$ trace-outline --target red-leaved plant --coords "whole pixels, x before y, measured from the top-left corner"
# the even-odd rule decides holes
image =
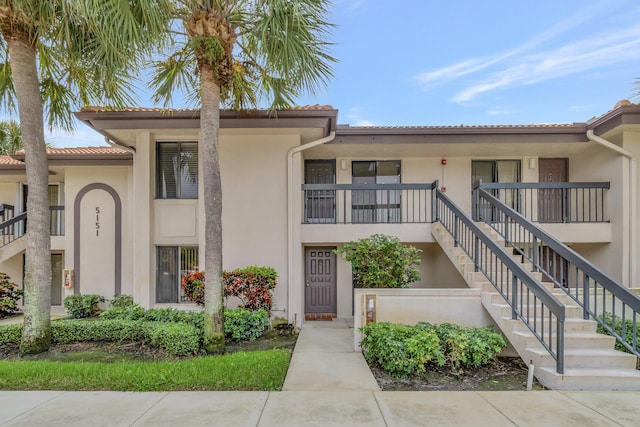
[[[272,291],[276,285],[277,273],[273,268],[269,267],[249,266],[249,267],[237,269],[231,272],[223,272],[224,295],[226,299],[233,296],[238,297],[242,303],[242,307],[251,310],[265,309],[269,314],[271,309],[273,300]],[[182,280],[182,288],[186,296],[191,300],[200,305],[204,304],[204,272],[196,272],[185,275]]]

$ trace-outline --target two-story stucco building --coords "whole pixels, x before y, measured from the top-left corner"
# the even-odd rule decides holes
[[[279,112],[275,119],[265,111],[221,113],[220,161],[223,185],[223,226],[224,268],[229,269],[253,264],[274,266],[279,275],[274,314],[291,320],[319,316],[353,317],[353,303],[350,265],[330,251],[345,242],[378,233],[393,235],[422,249],[422,281],[413,285],[420,288],[458,288],[467,286],[431,234],[433,182],[464,210],[472,214],[472,188],[478,181],[507,183],[564,182],[608,183],[608,187],[545,194],[558,200],[549,213],[529,206],[536,222],[626,287],[638,287],[640,268],[636,261],[639,245],[636,157],[640,152],[640,105],[623,105],[587,123],[509,126],[350,127],[337,125],[338,112],[330,107],[317,106]],[[188,303],[180,292],[180,275],[199,268],[199,253],[204,250],[201,174],[198,112],[134,108],[122,111],[86,110],[76,116],[109,140],[113,146],[49,150],[50,190],[52,212],[53,305],[69,293],[130,294],[143,306]],[[6,207],[4,220],[24,212],[26,195],[24,155],[18,154],[0,161],[0,200]],[[22,282],[24,239],[5,238],[7,244],[0,249],[0,269]],[[62,269],[75,271],[74,288],[62,289]],[[588,213],[569,198],[589,196]],[[25,224],[17,222],[10,229],[15,236]],[[593,140],[608,139],[617,150]],[[562,204],[574,207],[562,213]]]

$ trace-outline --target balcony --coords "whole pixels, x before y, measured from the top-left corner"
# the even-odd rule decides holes
[[[474,191],[473,206],[473,217],[477,220],[481,213],[483,218],[498,218],[497,213],[493,212],[491,206],[479,201],[477,188],[483,188],[492,195],[530,221],[538,224],[545,230],[564,242],[584,243],[593,242],[610,242],[612,238],[612,231],[608,198],[609,182],[555,182],[533,183],[485,183],[481,181]]]
[[[432,211],[434,193],[437,183],[425,184],[369,184],[363,185],[341,184],[302,184],[303,199],[303,224],[399,224],[432,223],[434,215]]]
[[[535,183],[485,183],[481,181],[479,187],[484,188],[501,201],[531,221],[541,223],[597,223],[610,221],[606,206],[607,191],[610,187],[610,182],[557,182]]]
[[[430,226],[435,216],[433,211],[436,183],[404,184],[302,184],[302,242],[322,243],[350,241],[377,233],[394,235],[405,241],[431,241]],[[326,224],[335,224],[327,228]]]

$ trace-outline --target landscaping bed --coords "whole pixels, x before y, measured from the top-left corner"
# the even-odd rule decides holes
[[[526,390],[528,368],[520,358],[514,357],[498,357],[487,365],[467,370],[459,375],[455,375],[446,367],[433,366],[425,373],[404,378],[393,377],[377,365],[369,366],[381,389],[385,391],[474,391],[488,390],[493,391]],[[542,390],[543,386],[534,379],[533,389]]]
[[[18,344],[0,346],[0,360],[42,360],[65,361],[84,361],[107,362],[132,360],[147,361],[174,360],[182,359],[171,355],[165,349],[144,343],[136,342],[102,342],[80,342],[64,344],[52,344],[48,352],[36,355],[20,356]],[[276,328],[267,331],[259,338],[252,341],[228,342],[225,349],[227,354],[243,351],[251,351],[281,349],[286,349],[292,352],[298,335],[282,328]]]

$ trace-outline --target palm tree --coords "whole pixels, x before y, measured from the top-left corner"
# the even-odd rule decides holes
[[[22,137],[22,133],[20,125],[17,121],[14,120],[0,121],[0,155],[10,155],[15,153],[19,150],[23,148]]]
[[[19,122],[12,119],[7,121],[0,121],[0,155],[12,155],[24,148],[22,138],[22,130]],[[47,149],[55,147],[55,145],[45,140],[45,146]]]
[[[122,1],[118,0],[0,0],[0,101],[6,109],[17,106],[23,137],[28,187],[27,214],[29,225],[27,240],[24,283],[25,311],[21,348],[22,353],[37,353],[47,350],[50,345],[50,283],[51,274],[48,197],[48,172],[44,133],[44,114],[46,109],[48,125],[71,129],[71,110],[96,102],[109,102],[116,106],[131,104],[131,75],[141,55],[166,30],[169,5],[165,0]]]
[[[156,90],[155,100],[169,106],[173,89],[187,89],[194,100],[200,100],[200,125],[205,217],[205,340],[207,352],[215,353],[224,351],[222,272],[222,196],[218,152],[218,144],[221,104],[236,109],[257,105],[262,99],[270,99],[270,110],[291,107],[295,98],[303,92],[312,94],[327,83],[332,74],[331,63],[335,61],[328,50],[331,44],[326,41],[332,27],[325,19],[329,2],[325,0],[173,0],[178,20],[174,29],[180,24],[183,32],[175,31],[173,48],[165,59],[157,62],[151,84]]]

